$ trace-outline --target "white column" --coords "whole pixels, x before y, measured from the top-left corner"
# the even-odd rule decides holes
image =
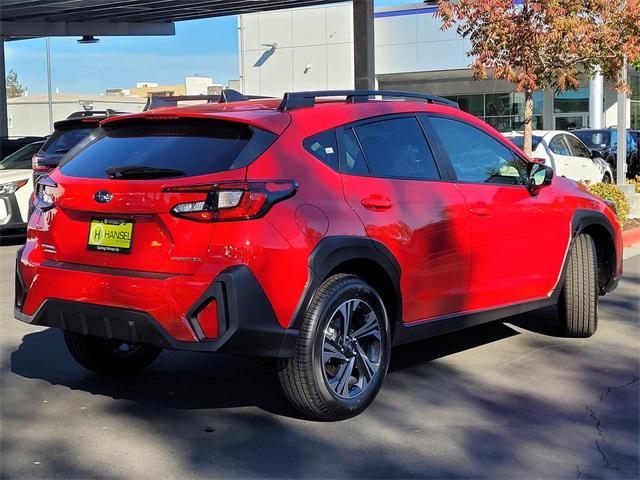
[[[589,81],[589,124],[590,128],[600,129],[604,127],[603,116],[604,94],[604,79],[598,68],[598,70]]]

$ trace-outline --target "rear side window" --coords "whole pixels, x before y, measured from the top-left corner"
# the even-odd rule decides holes
[[[355,131],[364,151],[372,176],[387,178],[400,178],[430,180],[439,178],[434,158],[418,123],[414,117],[404,117],[384,120],[355,127]]]
[[[439,117],[431,117],[430,121],[439,138],[459,181],[478,183],[496,183],[510,185],[523,185],[523,163],[503,144],[478,128],[456,120]]]
[[[43,147],[42,151],[49,154],[64,154],[85,138],[95,129],[95,125],[88,127],[59,130],[55,132]]]
[[[348,128],[344,130],[344,147],[345,152],[344,157],[344,164],[341,164],[341,171],[348,174],[359,175],[369,175],[369,170],[366,163],[363,152],[352,128]]]
[[[146,121],[138,123],[118,122],[101,128],[93,135],[93,139],[72,152],[63,162],[60,172],[70,176],[90,178],[127,178],[144,179],[203,175],[246,166],[266,150],[277,137],[271,133],[242,124],[232,122],[179,120],[175,121]]]
[[[334,130],[330,130],[310,137],[304,140],[303,145],[306,150],[328,166],[334,170],[338,170],[338,155],[336,143],[336,135]]]

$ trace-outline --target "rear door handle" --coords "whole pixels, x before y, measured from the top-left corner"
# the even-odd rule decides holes
[[[488,207],[480,206],[476,206],[478,207],[472,207],[470,210],[472,214],[479,216],[490,216],[492,212],[490,208]]]
[[[392,207],[392,203],[390,199],[381,195],[373,194],[366,197],[362,198],[361,203],[364,207],[370,210],[375,211],[385,210]]]

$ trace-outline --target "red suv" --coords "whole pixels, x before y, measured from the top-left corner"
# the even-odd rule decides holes
[[[381,387],[393,346],[550,305],[558,305],[563,331],[570,337],[589,337],[597,327],[597,297],[615,288],[621,273],[622,236],[612,208],[572,181],[554,176],[550,167],[530,162],[518,148],[477,118],[463,112],[448,100],[428,95],[380,91],[329,91],[286,94],[283,100],[258,100],[165,109],[107,119],[37,187],[36,211],[30,219],[27,243],[17,259],[15,316],[24,322],[61,328],[71,354],[82,366],[102,374],[132,374],[148,366],[164,348],[275,357],[284,393],[299,410],[314,418],[335,419],[356,415],[368,406]]]

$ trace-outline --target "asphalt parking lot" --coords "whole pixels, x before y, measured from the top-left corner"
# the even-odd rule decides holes
[[[625,251],[625,275],[616,293],[601,299],[599,332],[589,340],[565,339],[554,336],[554,311],[547,309],[393,350],[391,371],[376,402],[360,417],[337,423],[316,423],[299,418],[280,393],[274,370],[246,358],[166,351],[140,378],[124,381],[105,380],[92,375],[73,362],[64,345],[60,332],[31,326],[13,320],[13,273],[16,246],[0,247],[1,478],[200,478],[205,477],[446,478],[639,478],[640,333],[640,246]]]

